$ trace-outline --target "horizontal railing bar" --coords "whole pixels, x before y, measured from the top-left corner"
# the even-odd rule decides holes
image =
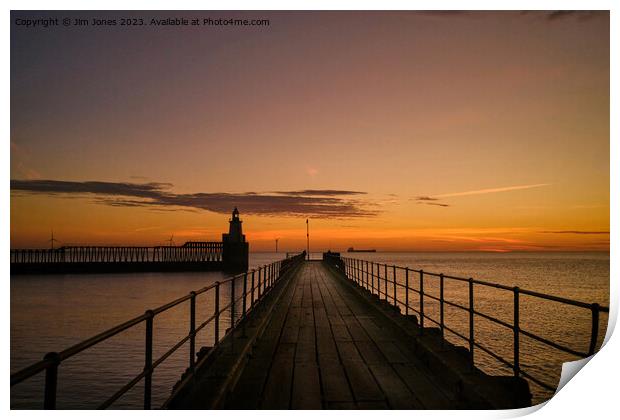
[[[584,358],[588,357],[588,354],[586,352],[582,352],[576,351],[564,346],[539,336],[533,333],[520,329],[519,328],[519,332],[524,335],[543,343],[554,348],[576,356]]]
[[[455,335],[466,341],[469,341],[469,338],[463,335],[444,324],[444,328],[445,330],[450,332]]]
[[[518,373],[522,376],[529,379],[533,382],[542,387],[550,391],[557,391],[556,387],[554,387],[534,377],[526,372],[522,370]]]
[[[482,350],[499,361],[505,364],[508,368],[512,369],[514,366],[513,364],[495,353],[493,351],[478,343],[474,342],[474,346]]]
[[[114,394],[99,406],[98,409],[106,409],[116,401],[123,395],[132,388],[144,378],[147,372],[143,371],[139,374]]]
[[[174,307],[182,303],[191,299],[191,295],[189,294],[163,305],[153,310],[154,315],[156,315]]]
[[[120,333],[140,323],[146,319],[148,315],[144,314],[131,320],[105,331],[71,347],[62,351],[59,353],[60,361],[64,360],[73,355],[89,348],[100,342]]]
[[[482,317],[495,323],[505,327],[512,330],[514,329],[514,326],[506,322],[486,314],[474,310],[473,312],[474,314]]]
[[[164,361],[184,344],[191,338],[191,335],[187,335],[176,344],[170,348],[170,349],[154,362],[152,364],[152,370]]]

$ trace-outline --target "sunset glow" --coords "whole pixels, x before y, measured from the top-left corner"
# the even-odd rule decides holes
[[[238,206],[251,251],[272,251],[277,237],[281,252],[305,249],[306,218],[310,219],[312,251],[375,248],[380,251],[609,251],[609,14],[584,12],[554,16],[546,12],[393,13],[333,12],[228,12],[224,15],[271,19],[269,27],[151,30],[147,28],[86,28],[28,29],[13,26],[11,37],[11,247],[48,247],[52,229],[61,245],[92,244],[162,245],[173,235],[177,244],[192,240],[220,240],[233,207]]]

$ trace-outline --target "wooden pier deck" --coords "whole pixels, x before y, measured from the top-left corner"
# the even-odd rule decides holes
[[[369,304],[369,296],[364,296],[357,287],[320,261],[305,261],[290,278],[276,286],[269,296],[272,302],[265,302],[261,313],[255,314],[248,326],[247,336],[238,326],[229,343],[220,343],[221,350],[208,365],[205,372],[197,372],[197,379],[170,404],[169,408],[285,409],[447,409],[472,408],[471,402],[464,401],[457,389],[446,385],[439,373],[435,373],[414,352],[415,338],[403,333],[397,324],[390,321],[381,306]],[[254,330],[257,337],[250,338]]]
[[[438,385],[432,373],[426,369],[410,350],[411,344],[407,338],[390,328],[372,308],[364,302],[358,292],[335,276],[320,262],[305,262],[282,298],[269,325],[260,339],[225,407],[251,409],[370,409],[457,408],[458,404],[453,395]]]

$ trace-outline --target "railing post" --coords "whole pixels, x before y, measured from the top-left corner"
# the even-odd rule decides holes
[[[60,357],[58,353],[54,352],[50,352],[45,355],[44,360],[52,361],[52,365],[46,368],[45,373],[44,407],[44,409],[47,409],[51,410],[56,409],[57,383],[58,373],[58,367],[60,363]]]
[[[244,273],[243,289],[243,293],[242,306],[243,304],[242,313],[242,318],[245,318],[247,311],[246,307],[247,303],[247,273],[248,272]]]
[[[151,408],[152,375],[152,363],[153,341],[153,325],[154,313],[152,310],[148,310],[144,313],[147,315],[145,333],[145,363],[144,370],[145,374],[144,381],[144,409],[147,410]]]
[[[370,263],[371,277],[371,294],[374,294],[375,287],[374,286],[374,263],[372,262]]]
[[[220,283],[216,281],[215,286],[215,304],[214,317],[215,315],[214,323],[214,327],[215,345],[219,344],[219,333],[220,301]]]
[[[474,364],[474,286],[473,279],[469,277],[468,283],[469,281],[469,343],[470,359],[471,367],[473,370]]]
[[[251,280],[251,303],[250,307],[253,308],[254,306],[254,299],[255,281],[255,270],[252,271]]]
[[[388,268],[387,264],[384,264],[384,278],[385,286],[384,290],[385,294],[385,299],[387,303],[388,300]]]
[[[513,348],[513,368],[514,376],[519,376],[520,366],[520,360],[519,353],[520,355],[519,340],[519,333],[520,329],[519,324],[519,290],[518,286],[513,288],[514,298],[514,308],[513,331],[514,335]]]
[[[442,272],[440,275],[440,328],[442,339],[442,347],[444,342],[443,339],[445,338],[444,323],[444,275]]]
[[[397,266],[393,265],[393,283],[394,301],[394,306],[398,307],[397,297],[397,293],[396,274],[396,267]]]
[[[600,307],[598,303],[591,304],[592,320],[591,339],[588,354],[589,356],[594,354],[596,347],[598,337],[599,325],[599,319]]]
[[[409,315],[409,268],[405,266],[405,315]]]
[[[419,305],[420,309],[420,335],[423,335],[424,331],[424,317],[425,319],[424,312],[424,271],[420,269],[419,284],[419,297],[420,301]]]
[[[191,290],[190,295],[190,325],[189,334],[190,338],[189,353],[189,367],[193,372],[195,360],[195,318],[196,296],[196,292]]]
[[[231,289],[230,294],[231,292],[230,303],[230,317],[231,331],[233,327],[234,329],[235,323],[235,283],[237,276],[234,276],[231,280]]]
[[[369,287],[369,274],[368,261],[366,261],[365,263],[366,281],[366,285],[365,287],[368,291]]]

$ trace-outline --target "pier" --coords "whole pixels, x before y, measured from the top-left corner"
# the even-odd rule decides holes
[[[239,211],[235,208],[229,221],[229,232],[222,234],[222,242],[203,242],[191,241],[179,246],[68,246],[46,249],[11,249],[10,254],[11,274],[57,274],[80,273],[137,272],[188,271],[217,271],[224,270],[238,272],[248,270],[249,245],[242,233],[242,222],[239,217]]]
[[[499,409],[525,407],[532,405],[531,385],[554,391],[555,386],[521,364],[524,338],[576,358],[591,356],[598,349],[600,316],[609,312],[608,307],[479,280],[345,257],[327,251],[321,260],[308,260],[305,251],[214,283],[160,306],[62,351],[47,353],[42,360],[11,375],[11,387],[44,373],[45,385],[41,396],[42,408],[56,409],[58,382],[64,361],[132,328],[144,329],[144,368],[112,395],[104,396],[98,408],[108,408],[136,386],[143,387],[143,408],[186,409]],[[585,350],[571,348],[526,329],[520,307],[521,297],[540,299],[542,307],[551,302],[585,311],[591,315],[591,336],[583,338]],[[161,355],[154,356],[154,327],[163,312],[184,307],[188,308],[186,335]],[[187,366],[164,403],[152,404],[153,374],[172,354],[188,350]],[[512,320],[508,321],[481,309],[475,298],[482,289],[494,289],[510,294],[512,303]],[[499,352],[478,333],[478,324],[482,318],[510,331],[510,338],[500,345],[508,354]],[[477,365],[475,356],[481,353],[489,356],[511,373],[490,375]],[[451,312],[447,307],[463,312],[468,318],[468,331],[464,334],[450,327]],[[213,313],[205,319],[197,319],[197,305],[204,305],[205,299],[213,303]],[[456,283],[466,287],[465,302],[447,297]],[[197,333],[211,331],[211,340],[197,340]],[[459,345],[446,338],[449,332],[467,344]],[[439,309],[438,317],[433,316],[429,308],[434,304]]]

